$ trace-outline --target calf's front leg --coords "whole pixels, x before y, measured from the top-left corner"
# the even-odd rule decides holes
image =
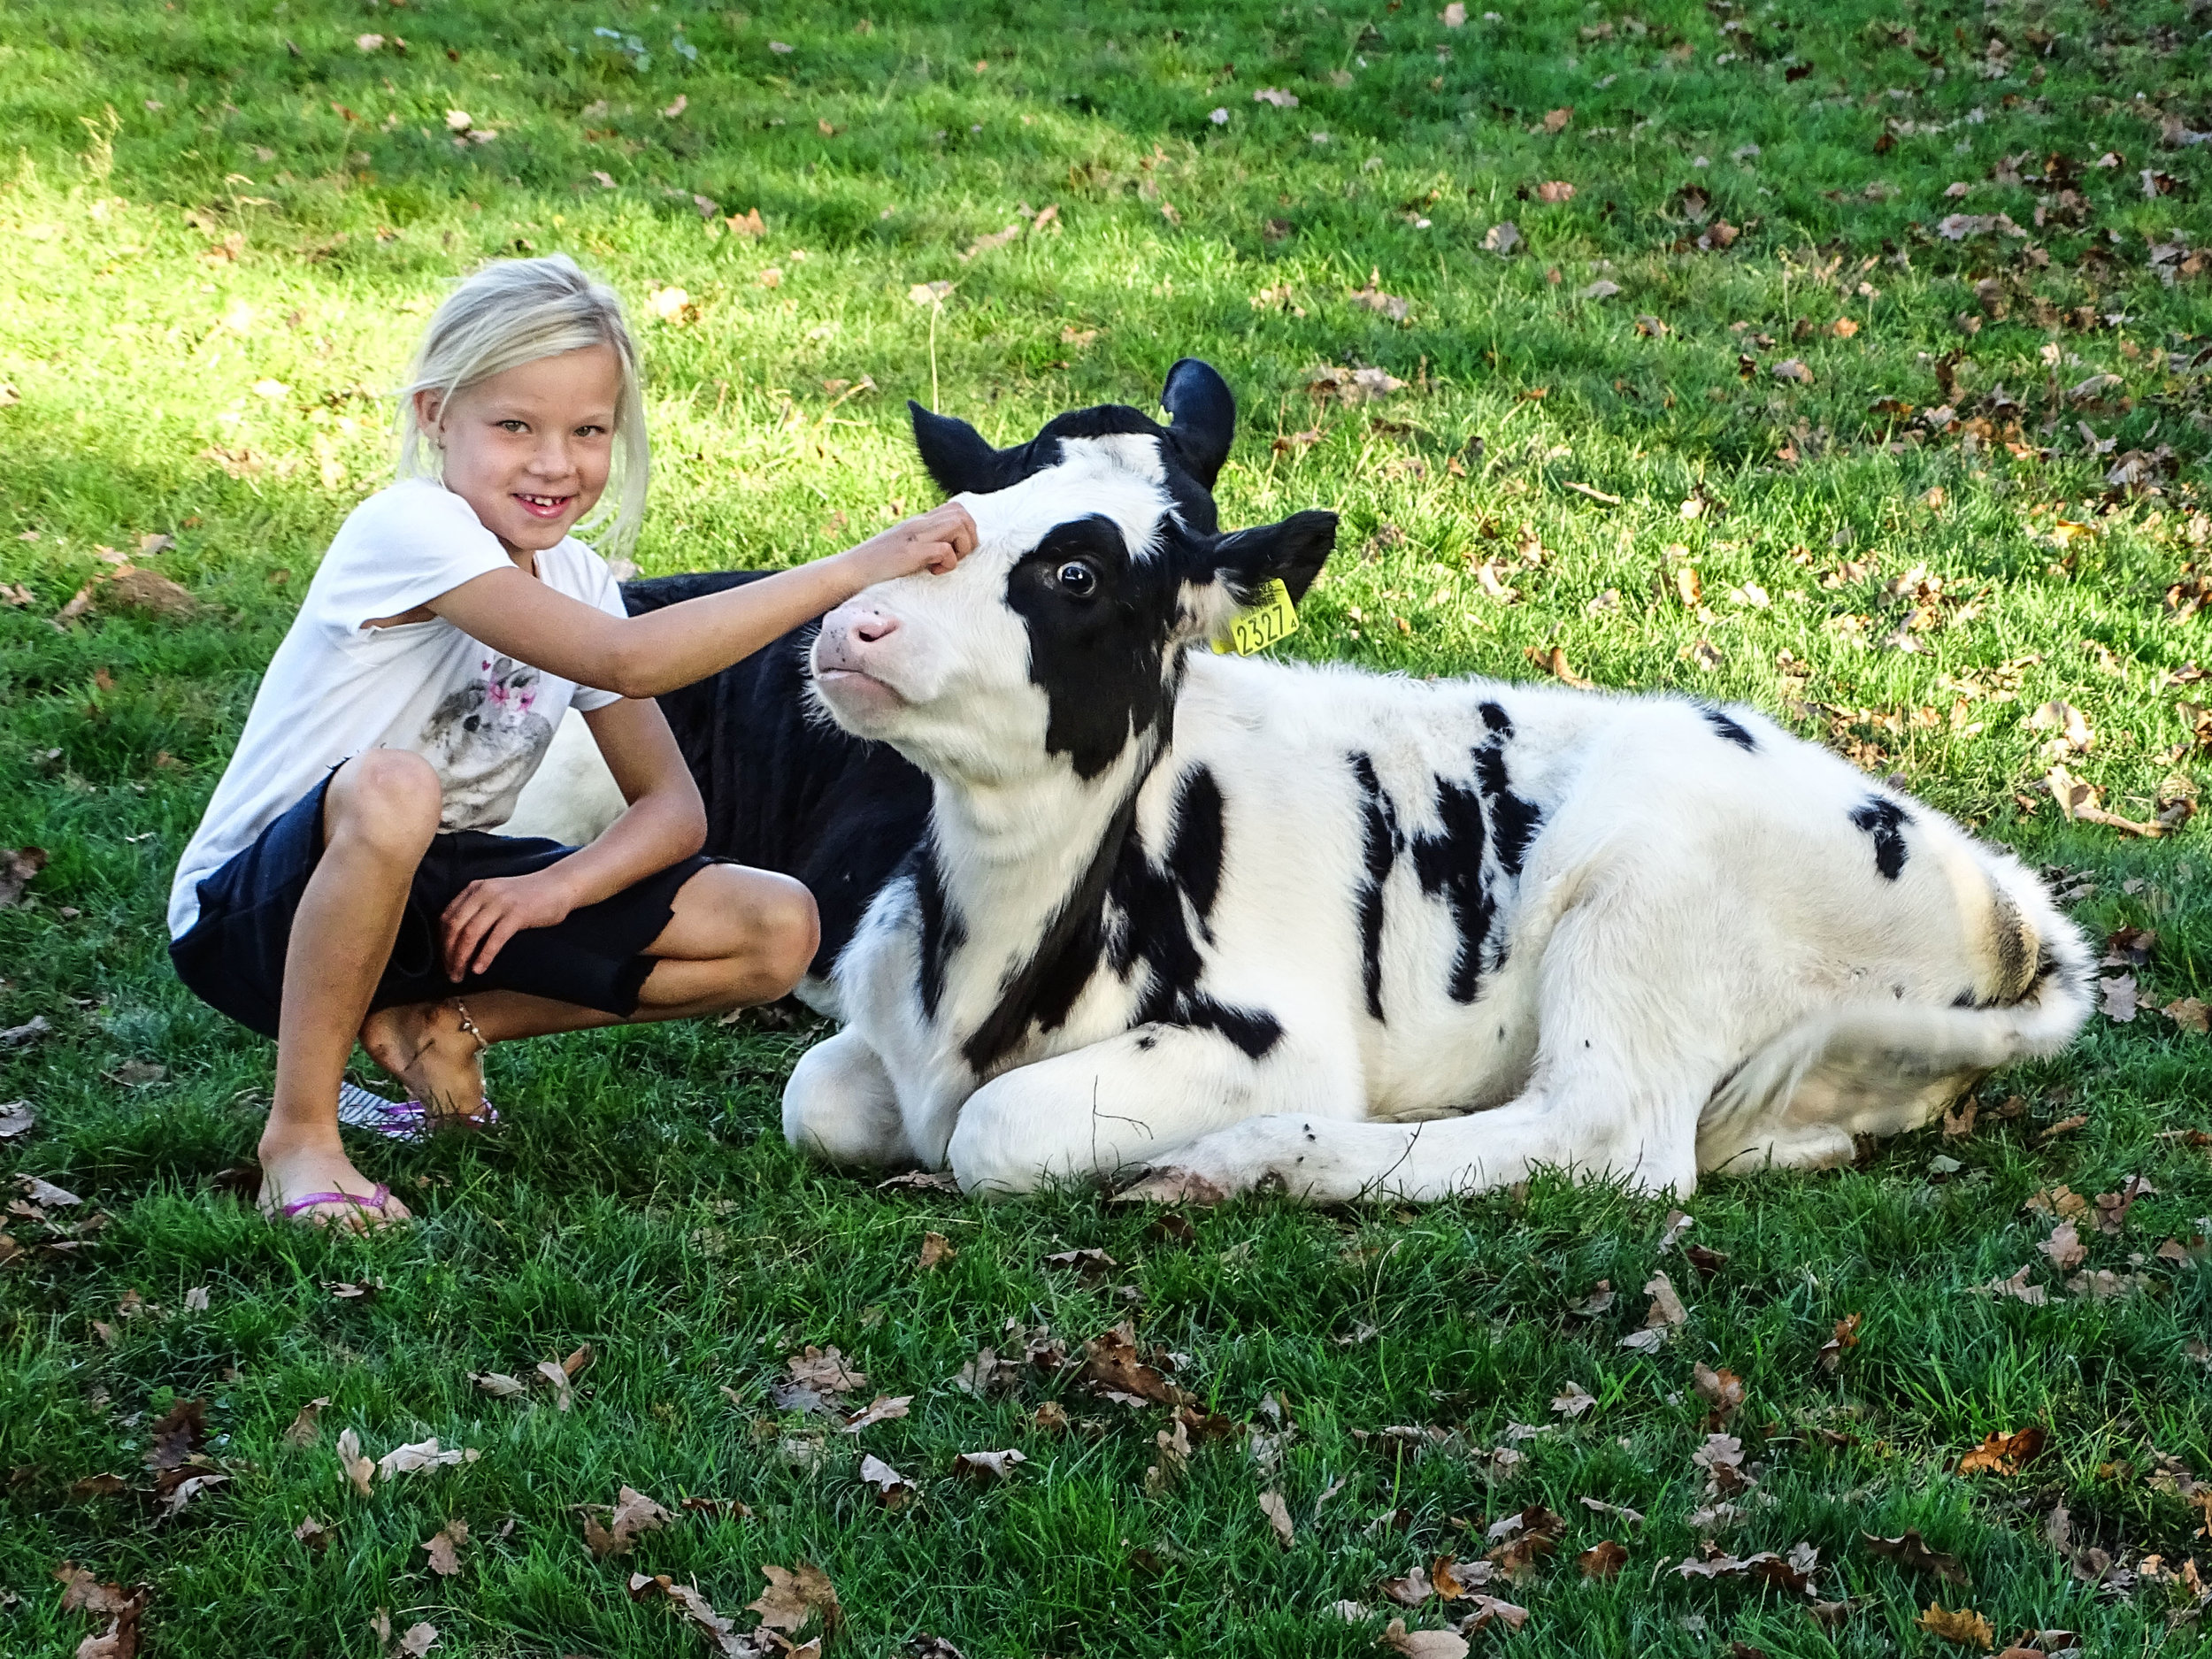
[[[948,1149],[948,1160],[964,1192],[997,1197],[1028,1193],[1054,1179],[1100,1178],[1162,1161],[1191,1141],[1259,1114],[1296,1111],[1324,1118],[1356,1116],[1363,1105],[1348,1049],[1340,1061],[1286,1033],[1258,1060],[1210,1030],[1149,1024],[1095,1044],[1006,1072],[977,1089],[963,1104]]]
[[[879,1056],[857,1032],[849,1026],[803,1054],[783,1093],[783,1128],[790,1145],[840,1166],[904,1167],[918,1162],[907,1136],[893,1082]]]

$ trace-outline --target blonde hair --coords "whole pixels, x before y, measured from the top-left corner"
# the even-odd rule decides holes
[[[600,551],[613,556],[627,551],[638,533],[646,504],[650,460],[636,346],[617,292],[562,254],[538,257],[493,261],[459,282],[436,311],[414,355],[406,384],[399,389],[399,477],[440,477],[440,450],[425,443],[416,412],[416,394],[434,390],[443,397],[527,362],[603,344],[614,349],[621,373],[614,437],[618,462],[610,489],[586,524],[606,526],[600,534]]]

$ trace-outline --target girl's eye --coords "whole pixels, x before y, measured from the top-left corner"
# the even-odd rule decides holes
[[[514,433],[526,432],[526,424],[519,419],[511,419],[497,423],[502,429]]]
[[[1087,564],[1079,561],[1071,561],[1061,565],[1056,574],[1056,580],[1069,595],[1080,599],[1091,596],[1096,588],[1096,574]]]

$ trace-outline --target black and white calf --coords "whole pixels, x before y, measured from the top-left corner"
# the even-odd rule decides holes
[[[1540,1164],[1687,1193],[1702,1170],[1825,1165],[1851,1156],[1854,1135],[1917,1126],[1992,1067],[2063,1047],[2086,1016],[2089,957],[2081,936],[2016,860],[1747,709],[1474,680],[1435,682],[1212,654],[1205,642],[1272,577],[1302,595],[1333,543],[1328,513],[1221,535],[1208,492],[1229,443],[1234,407],[1212,371],[1187,362],[1170,377],[1171,429],[1121,408],[1063,417],[1029,446],[999,452],[963,425],[916,411],[925,462],[975,517],[980,545],[955,573],[884,583],[825,618],[810,646],[811,694],[844,734],[895,749],[927,777],[927,805],[849,938],[818,995],[847,1025],[802,1058],[784,1096],[787,1134],[841,1164],[949,1165],[967,1191],[1020,1193],[1048,1179],[1149,1169],[1138,1194],[1210,1196],[1264,1183],[1320,1200],[1381,1193],[1418,1200],[1513,1181]]]

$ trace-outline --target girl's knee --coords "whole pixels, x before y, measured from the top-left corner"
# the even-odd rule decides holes
[[[373,749],[346,763],[334,778],[325,797],[326,840],[343,835],[358,839],[375,849],[418,858],[438,826],[442,810],[442,787],[436,772],[424,757],[409,750]]]
[[[820,924],[818,908],[810,891],[795,879],[777,875],[772,889],[763,907],[760,929],[761,972],[779,983],[785,992],[796,986],[808,972],[820,944]]]

